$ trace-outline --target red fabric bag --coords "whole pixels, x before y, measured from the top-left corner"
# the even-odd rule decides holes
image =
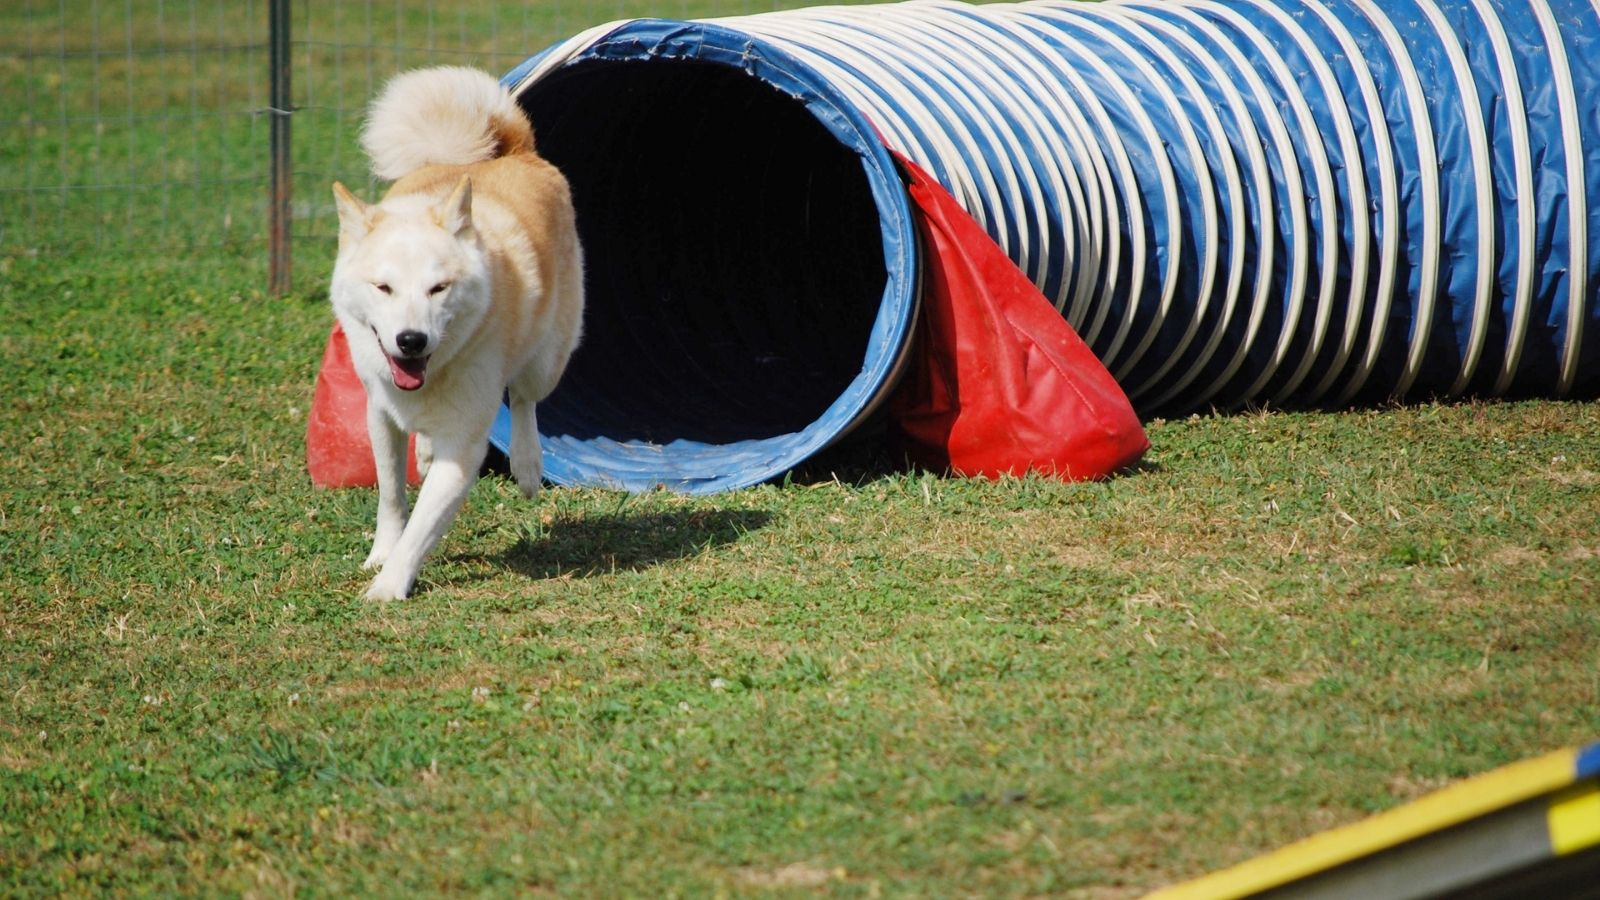
[[[909,192],[919,214],[924,247],[922,301],[911,367],[891,402],[894,418],[907,442],[908,453],[918,464],[963,475],[992,477],[1036,471],[1069,480],[1103,478],[1138,461],[1150,445],[1133,406],[1110,373],[1041,292],[943,187],[908,159],[896,156],[909,176]]]
[[[355,371],[343,330],[335,323],[329,337],[315,387],[306,433],[306,455],[307,467],[314,484],[323,487],[369,487],[377,484],[376,467],[366,423],[366,392]],[[419,483],[412,438],[408,445],[408,481],[414,485]]]

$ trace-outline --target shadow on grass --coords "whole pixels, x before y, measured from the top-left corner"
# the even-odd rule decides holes
[[[555,519],[541,536],[523,538],[495,559],[501,565],[535,580],[566,576],[583,577],[620,571],[641,571],[665,562],[685,558],[731,543],[769,523],[772,514],[762,511],[736,510],[686,510],[565,516]]]

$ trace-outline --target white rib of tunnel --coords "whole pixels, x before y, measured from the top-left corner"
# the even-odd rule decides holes
[[[597,27],[535,56],[504,79],[532,118],[541,149],[572,181],[589,268],[586,338],[559,389],[539,410],[549,476],[556,482],[712,492],[775,478],[850,431],[879,408],[904,364],[918,303],[919,247],[912,213],[888,147],[910,158],[942,182],[1080,333],[1145,415],[1251,404],[1338,405],[1390,398],[1470,395],[1594,396],[1600,375],[1600,0],[1201,0],[970,5],[936,0],[880,6],[823,7],[703,22],[636,20]]]

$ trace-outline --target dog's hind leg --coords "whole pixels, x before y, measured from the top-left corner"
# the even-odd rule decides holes
[[[437,544],[455,518],[477,478],[487,447],[488,419],[476,426],[433,434],[433,462],[420,490],[409,520],[379,573],[368,588],[365,597],[370,600],[395,600],[408,596],[424,560]]]
[[[511,444],[509,455],[510,471],[522,492],[529,499],[536,497],[541,487],[543,474],[542,450],[537,425],[535,395],[515,383],[510,390]]]
[[[378,485],[378,505],[373,546],[362,568],[370,570],[382,567],[402,534],[407,518],[405,433],[375,404],[369,404],[367,415],[369,436],[373,448]]]

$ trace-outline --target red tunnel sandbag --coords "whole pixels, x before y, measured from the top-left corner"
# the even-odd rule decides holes
[[[921,305],[910,368],[892,400],[892,412],[913,459],[924,466],[965,475],[994,477],[1035,471],[1069,480],[1103,478],[1138,461],[1150,445],[1130,401],[1114,378],[1043,294],[943,187],[908,159],[895,154],[906,172],[924,243]]]
[[[366,392],[354,369],[347,342],[340,326],[336,322],[330,334],[316,381],[306,433],[306,462],[313,483],[321,487],[369,487],[376,485],[376,468],[366,422]],[[414,438],[408,441],[408,480],[412,485],[421,482],[415,466]]]

